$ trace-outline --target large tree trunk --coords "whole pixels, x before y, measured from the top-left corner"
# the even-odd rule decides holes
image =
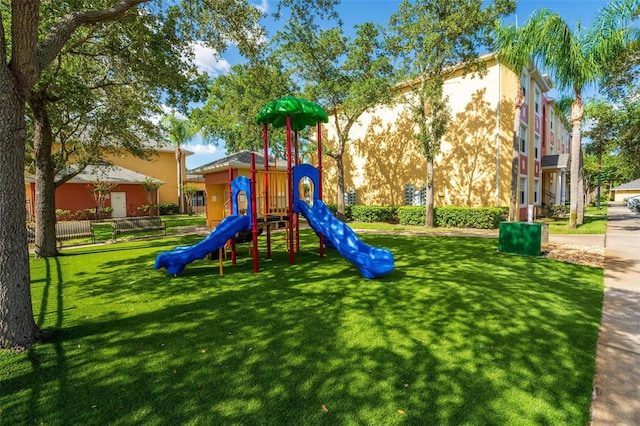
[[[525,98],[524,91],[521,85],[514,103],[515,108],[514,115],[514,129],[512,151],[511,178],[511,185],[509,209],[509,222],[519,221],[518,206],[519,158],[520,145],[520,133],[521,111]]]
[[[432,159],[427,159],[427,178],[426,189],[425,222],[425,227],[432,228],[434,227],[434,164]]]
[[[345,186],[344,168],[343,157],[342,153],[338,153],[340,154],[333,156],[336,162],[337,176],[337,216],[341,221],[346,221],[345,206],[344,202]]]
[[[26,139],[25,102],[41,73],[53,60],[78,26],[118,19],[134,6],[150,0],[121,0],[111,7],[103,10],[87,10],[70,14],[59,20],[51,31],[39,40],[38,32],[40,0],[11,0],[11,27],[10,65],[8,59],[4,25],[0,25],[0,145],[0,231],[0,348],[17,347],[27,347],[38,339],[40,332],[34,321],[30,290],[29,257],[27,244],[24,172],[25,145]]]
[[[56,235],[55,226],[56,222],[55,207],[55,167],[51,157],[53,137],[45,102],[40,98],[36,96],[29,100],[35,121],[34,148],[36,167],[35,182],[36,191],[35,202],[36,231],[35,236],[35,255],[39,258],[55,257],[58,253],[56,245]]]
[[[0,216],[0,348],[15,348],[28,347],[38,339],[40,332],[34,320],[30,289],[29,255],[27,245],[24,170],[24,163],[26,134],[25,111],[25,93],[20,87],[19,83],[6,66],[0,64],[0,142]]]
[[[571,164],[570,169],[571,173],[570,196],[570,208],[569,229],[576,229],[578,222],[578,210],[580,194],[580,171],[581,163],[580,159],[581,155],[581,132],[582,112],[583,108],[580,93],[576,93],[571,109],[572,135],[570,157],[571,155]]]
[[[584,175],[584,159],[581,145],[580,144],[579,163],[579,168],[578,193],[579,195],[577,209],[577,225],[581,225],[584,223],[585,203],[585,198]]]

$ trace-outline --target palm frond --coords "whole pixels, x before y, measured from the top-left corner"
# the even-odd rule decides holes
[[[513,24],[504,26],[501,21],[497,21],[493,31],[494,39],[494,48],[497,54],[498,61],[506,66],[519,76],[528,65],[531,61],[532,45],[522,36],[522,32]]]
[[[549,71],[557,87],[562,90],[570,89],[580,92],[584,86],[594,81],[598,76],[598,68],[593,58],[585,52],[583,40],[578,34],[573,32],[561,16],[556,12],[545,9],[541,9],[532,14],[525,24],[522,30],[527,41],[532,44],[534,62],[538,67]]]
[[[563,95],[560,99],[556,100],[554,107],[555,112],[560,116],[566,118],[568,123],[571,110],[571,106],[574,100],[573,98],[565,95]]]
[[[588,49],[590,54],[598,64],[606,64],[619,55],[632,43],[640,38],[640,29],[637,25],[633,25],[637,18],[640,11],[640,0],[613,0],[600,10],[585,36],[584,44]]]

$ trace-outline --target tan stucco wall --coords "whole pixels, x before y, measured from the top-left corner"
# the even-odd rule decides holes
[[[159,179],[165,182],[159,189],[159,203],[170,202],[178,204],[178,178],[177,165],[174,152],[167,152],[157,151],[150,156],[148,160],[138,158],[131,155],[111,156],[106,157],[105,160],[112,162],[116,165]],[[183,180],[186,178],[186,172],[185,157],[183,154],[182,161]]]
[[[452,119],[449,129],[441,145],[441,153],[436,157],[434,177],[435,201],[436,205],[488,206],[508,204],[510,181],[511,136],[513,127],[513,97],[519,80],[509,71],[491,61],[485,78],[455,77],[445,83],[445,94],[449,97]],[[380,107],[363,115],[353,127],[344,157],[345,189],[355,188],[358,192],[358,204],[400,205],[404,204],[404,184],[413,184],[419,187],[426,181],[426,161],[417,143],[412,136],[414,131],[404,104],[399,104],[393,107]],[[337,179],[335,161],[328,157],[324,162],[324,200],[334,204],[337,200]],[[324,126],[325,144],[330,149],[335,148],[335,129],[331,118],[329,124]]]

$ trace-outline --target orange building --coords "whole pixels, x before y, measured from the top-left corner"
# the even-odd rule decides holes
[[[94,209],[96,205],[89,188],[95,181],[117,184],[111,191],[104,206],[113,208],[112,217],[122,217],[146,214],[137,210],[141,206],[149,204],[147,193],[142,185],[145,180],[151,180],[161,183],[154,197],[154,203],[173,203],[179,206],[178,183],[178,166],[175,159],[175,149],[171,145],[150,149],[149,159],[141,159],[128,154],[107,156],[104,163],[89,166],[81,173],[56,189],[56,209],[67,210],[72,210]],[[35,194],[35,182],[33,176],[27,176],[25,180],[26,186],[27,212],[32,218],[35,214],[34,208]],[[182,176],[186,177],[185,157],[193,153],[182,149],[183,154],[180,166],[182,170]]]

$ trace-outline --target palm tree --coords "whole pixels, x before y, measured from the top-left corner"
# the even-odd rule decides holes
[[[569,90],[573,92],[573,100],[570,117],[572,126],[571,155],[570,217],[569,228],[574,229],[583,222],[584,212],[583,198],[580,190],[583,186],[581,181],[583,176],[582,169],[581,131],[583,112],[582,96],[584,88],[595,83],[605,75],[608,66],[614,57],[624,51],[631,41],[637,38],[637,31],[628,26],[638,9],[640,1],[636,0],[614,0],[599,12],[591,27],[583,33],[579,25],[573,31],[558,13],[543,8],[531,15],[520,31],[519,37],[523,37],[522,43],[527,44],[532,51],[534,60],[544,69],[551,73],[554,81],[560,90]]]
[[[528,44],[523,43],[524,38],[518,36],[518,31],[515,25],[503,26],[499,23],[494,30],[496,52],[498,61],[512,71],[519,77],[531,62],[531,58],[532,50]],[[517,92],[514,98],[514,120],[512,154],[511,180],[509,210],[509,221],[517,221],[519,217],[518,212],[518,186],[519,164],[519,153],[521,112],[525,99],[524,87],[519,83]]]
[[[194,126],[192,126],[190,121],[185,118],[181,118],[174,114],[169,114],[162,117],[161,124],[167,133],[168,138],[175,147],[175,155],[177,166],[178,186],[177,184],[178,195],[179,211],[184,213],[183,181],[184,182],[182,163],[182,155],[181,146],[192,140],[195,136]]]

